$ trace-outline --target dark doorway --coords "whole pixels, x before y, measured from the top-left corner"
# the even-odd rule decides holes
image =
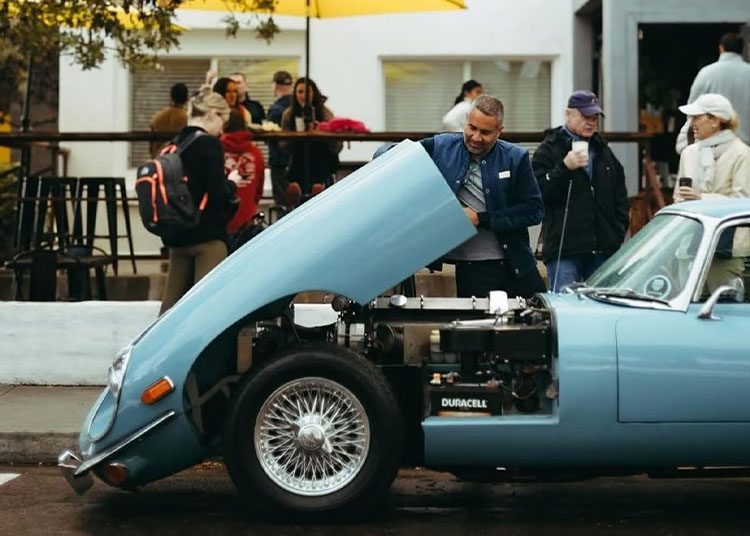
[[[640,24],[639,29],[639,91],[640,129],[652,134],[652,157],[655,162],[666,162],[671,174],[677,171],[679,158],[674,149],[676,137],[686,118],[677,107],[686,103],[694,77],[702,67],[718,59],[718,43],[724,32],[741,32],[743,23],[731,24],[703,24],[671,23],[667,24]],[[666,172],[666,165],[661,167]]]

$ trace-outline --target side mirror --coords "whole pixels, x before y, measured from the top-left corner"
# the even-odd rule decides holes
[[[701,319],[717,320],[721,318],[713,314],[713,309],[720,298],[725,295],[731,296],[735,301],[740,302],[744,301],[744,284],[741,278],[735,277],[730,280],[728,284],[722,285],[714,291],[701,309],[698,316]]]

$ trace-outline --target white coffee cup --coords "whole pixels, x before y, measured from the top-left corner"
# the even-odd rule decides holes
[[[588,141],[573,141],[572,146],[572,151],[576,153],[588,153]]]
[[[302,117],[295,117],[295,127],[296,131],[301,132],[305,131],[305,125],[304,118]]]

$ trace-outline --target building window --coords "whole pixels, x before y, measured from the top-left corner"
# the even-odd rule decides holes
[[[386,131],[418,131],[439,132],[442,128],[441,121],[444,114],[451,108],[463,82],[473,78],[483,85],[485,92],[501,99],[505,107],[504,127],[510,131],[539,131],[549,127],[551,119],[550,104],[550,84],[551,62],[542,60],[497,60],[473,61],[383,61],[386,95]]]
[[[170,59],[160,61],[161,68],[157,70],[151,69],[140,69],[132,72],[131,81],[131,128],[136,131],[141,130],[148,131],[151,119],[156,112],[169,105],[170,101],[170,89],[173,84],[183,82],[188,86],[189,94],[195,93],[204,82],[206,72],[210,66],[210,59]],[[134,167],[150,158],[148,141],[131,143],[130,164]]]

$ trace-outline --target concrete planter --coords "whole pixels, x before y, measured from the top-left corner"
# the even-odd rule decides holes
[[[105,385],[107,368],[117,352],[157,318],[160,301],[112,302],[87,301],[70,303],[54,302],[0,302],[0,384],[59,385]]]

